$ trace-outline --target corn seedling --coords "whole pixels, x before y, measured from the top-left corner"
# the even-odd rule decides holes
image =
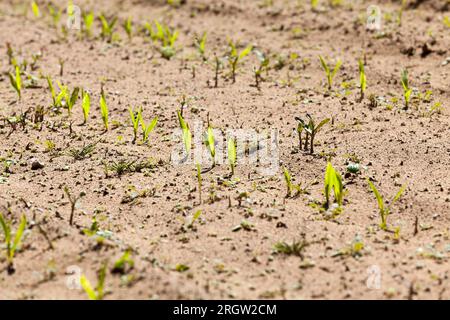
[[[50,15],[52,19],[52,23],[53,27],[57,29],[62,15],[62,10],[60,9],[55,8],[53,5],[49,4],[48,6],[48,10]]]
[[[34,1],[32,1],[31,6],[33,14],[36,18],[39,18],[41,16],[39,8],[36,2]]]
[[[449,16],[445,16],[443,19],[443,24],[448,28],[450,28],[450,18]]]
[[[326,169],[324,185],[325,202],[324,206],[326,210],[330,208],[331,193],[332,189],[334,193],[334,199],[340,208],[342,207],[343,201],[344,190],[341,175],[335,170],[330,162],[328,162]]]
[[[327,63],[321,55],[319,55],[319,59],[322,67],[326,74],[328,86],[328,90],[331,90],[334,78],[340,68],[342,64],[342,61],[339,59],[336,64],[333,70],[330,69]]]
[[[264,55],[261,51],[257,50],[255,50],[255,52],[259,61],[260,62],[259,67],[254,69],[255,83],[256,88],[260,91],[260,82],[265,80],[262,78],[262,74],[264,71],[268,72],[269,66],[270,61],[269,58]]]
[[[90,12],[83,15],[84,28],[84,32],[88,38],[92,36],[92,27],[95,17],[93,12]]]
[[[364,99],[364,95],[367,87],[367,82],[364,65],[364,64],[361,58],[359,61],[359,65],[360,83],[360,99],[361,101]]]
[[[182,138],[185,146],[186,156],[187,157],[189,156],[191,149],[192,139],[192,135],[189,126],[185,121],[182,116],[181,111],[177,111],[177,114],[179,122],[180,127],[182,130]]]
[[[67,99],[67,106],[69,117],[72,113],[72,111],[73,107],[78,99],[80,89],[77,87],[71,92],[73,93],[69,96],[71,97]]]
[[[100,100],[100,105],[101,115],[106,132],[107,131],[109,130],[109,112],[105,96],[104,92],[102,89]]]
[[[15,68],[15,76],[11,73],[9,73],[10,82],[11,84],[15,90],[18,96],[19,100],[21,99],[22,83],[21,76],[21,72],[19,66],[16,65]]]
[[[290,198],[292,195],[293,191],[296,191],[295,197],[301,194],[308,193],[308,191],[300,186],[302,185],[300,184],[297,185],[292,182],[292,178],[287,168],[283,168],[283,173],[287,188],[286,198]]]
[[[213,129],[208,123],[208,128],[206,134],[205,143],[208,149],[213,162],[212,167],[215,167],[216,162],[215,161],[215,156],[216,152],[215,145],[215,140],[213,130]]]
[[[315,11],[319,8],[318,7],[319,0],[310,0],[311,4],[311,7],[313,11]]]
[[[87,123],[90,111],[90,105],[91,107],[90,99],[90,95],[88,92],[82,91],[82,102],[83,120],[83,125]]]
[[[117,273],[124,274],[129,270],[133,269],[134,267],[134,261],[131,256],[133,250],[129,249],[124,252],[124,253],[114,264],[114,266],[112,270],[113,273]]]
[[[313,118],[307,113],[307,117],[309,120],[307,124],[302,118],[296,117],[294,118],[299,122],[297,126],[297,131],[299,138],[299,142],[300,150],[302,150],[302,135],[303,129],[306,133],[304,145],[304,150],[307,150],[309,145],[310,150],[310,154],[313,154],[314,150],[314,141],[317,134],[322,128],[326,124],[330,121],[330,117],[323,120],[316,126]]]
[[[175,49],[174,44],[177,39],[179,34],[177,30],[173,30],[167,26],[162,24],[155,20],[154,23],[156,30],[154,30],[151,24],[147,23],[143,27],[148,31],[153,42],[160,42],[160,49],[161,54],[164,58],[169,60],[175,53]]]
[[[207,60],[205,53],[206,53],[206,44],[207,34],[205,31],[200,39],[199,40],[196,36],[195,42],[195,45],[202,59],[205,61]]]
[[[400,188],[400,189],[388,205],[386,205],[384,199],[379,192],[373,183],[368,179],[367,180],[367,181],[376,198],[378,204],[381,221],[380,228],[384,230],[387,230],[387,217],[390,213],[393,205],[402,195],[406,187],[405,185]]]
[[[16,251],[20,245],[27,223],[26,216],[22,215],[20,223],[13,240],[12,234],[11,225],[8,221],[7,222],[0,212],[0,225],[2,228],[4,235],[4,242],[6,250],[6,256],[8,267],[8,272],[13,273],[14,271],[13,262]]]
[[[105,39],[109,42],[113,41],[112,40],[115,25],[117,21],[117,17],[113,17],[108,21],[106,17],[102,14],[100,14],[99,18],[101,22],[102,26],[101,36],[105,41]]]
[[[201,168],[200,164],[197,163],[196,165],[197,173],[198,190],[199,194],[199,202],[201,205],[202,201],[202,183]]]
[[[124,29],[129,39],[130,41],[132,37],[133,28],[132,25],[132,21],[131,17],[130,17],[126,19],[123,24]]]
[[[98,270],[97,279],[97,284],[95,288],[96,289],[94,289],[89,281],[86,277],[85,275],[81,275],[80,282],[81,285],[90,300],[102,300],[104,297],[104,287],[105,283],[106,273],[107,264],[105,262],[99,271]]]
[[[144,120],[141,114],[140,121],[143,132],[143,141],[145,144],[148,140],[148,137],[151,132],[152,132],[156,125],[158,120],[158,117],[156,117],[147,125]]]
[[[232,176],[234,175],[237,159],[236,142],[234,138],[230,138],[228,141],[228,158],[231,170],[231,174]]]
[[[137,112],[135,111],[131,108],[129,108],[130,119],[132,123],[133,129],[133,139],[132,143],[134,144],[136,142],[138,133],[140,120],[142,117],[142,108],[143,107],[139,108]]]
[[[229,63],[231,71],[232,79],[233,83],[235,83],[236,79],[236,73],[237,67],[239,62],[251,52],[253,48],[252,45],[248,45],[245,49],[238,53],[235,43],[233,43],[230,39],[229,42],[230,51],[229,58]]]
[[[64,186],[64,192],[66,195],[70,203],[71,207],[71,211],[69,220],[69,224],[72,225],[73,225],[73,220],[76,207],[77,203],[80,199],[86,195],[84,192],[82,192],[77,196],[71,194],[69,188],[66,186]]]
[[[403,69],[405,70],[402,70],[401,79],[401,81],[403,89],[403,93],[405,105],[405,109],[408,109],[409,107],[410,102],[411,98],[412,90],[409,85],[408,74],[407,70]]]

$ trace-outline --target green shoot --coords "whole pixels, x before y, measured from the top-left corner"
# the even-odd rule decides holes
[[[192,136],[189,126],[184,120],[180,111],[177,111],[178,118],[180,126],[180,127],[182,130],[183,137],[183,141],[185,146],[186,156],[188,157],[190,153],[191,150]]]
[[[446,27],[450,28],[450,20],[449,16],[445,16],[443,19],[443,23]]]
[[[100,105],[101,115],[105,129],[107,132],[109,129],[109,112],[105,96],[104,92],[102,89],[100,101]]]
[[[236,73],[237,67],[239,62],[251,52],[253,48],[252,45],[249,45],[243,50],[239,53],[237,51],[235,43],[233,43],[230,39],[229,42],[230,52],[229,59],[229,63],[231,70],[232,80],[234,84],[236,80]]]
[[[161,48],[160,46],[160,50],[162,57],[169,60],[175,53],[175,49],[174,44],[177,39],[179,34],[177,30],[172,30],[167,26],[162,24],[155,20],[154,23],[156,27],[156,32],[153,28],[149,23],[146,23],[144,27],[147,29],[153,42],[160,42]]]
[[[387,216],[390,214],[392,205],[400,198],[404,191],[406,187],[405,185],[400,188],[400,189],[388,205],[386,206],[383,198],[373,183],[368,179],[367,180],[367,181],[375,196],[376,197],[379,209],[381,220],[380,228],[384,230],[387,230]]]
[[[113,17],[108,21],[106,17],[102,14],[100,14],[99,18],[101,22],[102,26],[101,36],[105,41],[105,39],[109,42],[113,41],[112,40],[115,25],[117,21],[117,17]]]
[[[134,261],[131,256],[132,251],[131,249],[127,249],[121,257],[116,261],[112,270],[113,273],[117,273],[124,274],[126,273],[127,266],[128,266],[128,270],[130,270],[134,268]]]
[[[92,36],[92,26],[94,22],[95,17],[93,12],[89,12],[89,13],[83,15],[84,27],[84,31],[88,38]]]
[[[261,51],[257,50],[255,50],[255,52],[260,63],[259,67],[254,69],[255,81],[255,85],[258,90],[260,90],[260,82],[264,80],[262,76],[262,74],[264,71],[268,74],[270,60]]]
[[[324,186],[325,184],[324,192],[326,201],[324,205],[325,209],[330,209],[330,204],[331,192],[333,189],[335,202],[338,204],[339,208],[341,208],[343,203],[343,195],[344,191],[343,187],[342,178],[340,174],[335,170],[330,162],[328,162],[326,169]]]
[[[50,76],[47,76],[47,81],[50,92],[52,97],[53,105],[54,106],[56,106],[56,95],[53,84],[52,80]]]
[[[318,7],[319,0],[311,0],[311,7],[313,11],[316,11]]]
[[[292,178],[287,168],[283,168],[283,173],[287,188],[286,198],[290,198],[292,196],[292,192],[295,191],[297,191],[295,196],[298,196],[299,194],[308,193],[308,191],[304,188],[301,187],[301,184],[295,184],[292,182]]]
[[[215,167],[216,162],[215,161],[215,156],[216,152],[215,147],[215,140],[213,132],[213,129],[209,124],[208,127],[206,135],[205,143],[208,148],[209,151],[213,162],[212,167]]]
[[[408,109],[411,98],[412,90],[409,85],[408,74],[407,70],[403,69],[401,75],[401,81],[403,89],[403,92],[405,104],[405,109]]]
[[[299,123],[297,127],[297,131],[299,135],[299,139],[300,149],[301,151],[302,141],[302,137],[301,135],[303,130],[305,130],[306,134],[304,145],[304,150],[307,150],[309,145],[310,150],[310,154],[314,154],[314,140],[317,134],[322,128],[326,124],[330,121],[330,117],[323,120],[316,126],[313,118],[307,113],[307,118],[310,120],[306,124],[300,117],[294,117]]]
[[[329,90],[331,90],[333,81],[334,78],[340,68],[342,64],[342,61],[339,59],[336,64],[333,70],[330,69],[327,63],[321,55],[319,55],[319,57],[321,65],[325,72],[327,77],[328,89]]]
[[[200,39],[196,38],[195,40],[195,44],[200,55],[203,60],[206,61],[207,59],[205,53],[206,41],[207,37],[207,33],[205,31]]]
[[[11,84],[17,93],[19,100],[21,100],[21,92],[22,86],[21,73],[20,69],[18,65],[16,65],[15,68],[15,76],[11,73],[9,73],[9,76]]]
[[[23,236],[27,223],[26,216],[22,215],[20,223],[18,228],[15,234],[14,239],[12,239],[11,227],[10,223],[6,221],[2,214],[0,212],[0,225],[2,228],[4,235],[4,241],[6,249],[6,257],[8,265],[8,271],[10,274],[14,272],[13,262],[15,253],[19,246]]]
[[[104,286],[106,275],[106,270],[107,266],[105,262],[102,267],[99,271],[97,275],[97,285],[95,289],[92,286],[88,279],[83,275],[81,276],[80,281],[82,288],[84,289],[90,300],[102,300],[104,297]]]
[[[53,27],[56,28],[58,27],[61,17],[62,13],[62,11],[61,9],[57,9],[53,6],[50,3],[48,6],[49,13],[52,18]]]
[[[40,17],[40,11],[38,6],[36,2],[34,1],[32,1],[31,5],[32,11],[35,17],[38,18]]]
[[[82,94],[82,107],[83,115],[84,121],[83,119],[83,124],[86,124],[89,116],[90,110],[90,96],[88,92],[83,91]]]
[[[130,17],[126,19],[123,24],[124,29],[129,39],[130,41],[132,37],[133,28],[132,25],[132,18]]]
[[[67,105],[69,117],[71,115],[73,107],[78,99],[80,89],[77,86],[72,92],[71,96],[70,97],[67,101]]]
[[[197,173],[198,190],[199,192],[199,202],[201,205],[202,201],[202,183],[201,168],[200,164],[197,163],[196,165]]]
[[[133,129],[133,139],[132,143],[134,144],[136,142],[137,138],[138,131],[139,127],[140,120],[142,117],[142,107],[137,110],[139,111],[135,112],[130,106],[129,111],[130,115],[130,119],[132,123]]]
[[[156,125],[158,120],[158,117],[156,117],[147,125],[146,125],[144,120],[141,115],[140,120],[141,125],[143,132],[143,141],[145,144],[148,140],[148,137],[151,132],[152,132]]]
[[[364,96],[367,86],[367,81],[365,73],[364,63],[363,62],[361,58],[359,61],[359,65],[360,83],[360,96],[361,102],[364,98]]]
[[[236,143],[235,139],[231,138],[228,141],[228,158],[231,169],[231,173],[232,177],[234,175],[237,159]]]

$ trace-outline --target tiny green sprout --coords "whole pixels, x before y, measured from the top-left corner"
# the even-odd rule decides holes
[[[195,221],[199,219],[201,215],[202,211],[201,210],[197,210],[192,217],[190,221],[187,225],[187,228],[192,229],[194,226]]]
[[[182,130],[182,134],[184,145],[185,145],[186,157],[188,157],[190,153],[191,149],[192,139],[192,135],[189,126],[185,121],[182,116],[181,111],[177,110],[177,114],[179,122],[180,127]]]
[[[15,76],[11,73],[9,73],[10,82],[13,87],[15,90],[18,96],[19,100],[21,100],[22,82],[21,77],[21,73],[20,68],[17,64],[15,67]]]
[[[22,215],[20,223],[13,240],[12,237],[11,226],[9,222],[5,220],[2,214],[0,212],[0,225],[2,228],[4,235],[4,240],[6,251],[6,258],[8,265],[8,273],[13,273],[14,269],[13,262],[16,251],[20,245],[27,223],[26,216]]]
[[[56,28],[58,27],[62,14],[62,10],[60,9],[55,8],[53,5],[49,4],[48,6],[48,10],[50,15],[52,18],[53,27]]]
[[[310,0],[311,4],[311,7],[313,11],[316,11],[318,7],[319,0]]]
[[[133,18],[129,17],[124,21],[123,26],[125,31],[129,39],[131,40],[132,36],[133,29],[132,24],[132,19]]]
[[[200,39],[199,40],[196,36],[195,41],[195,45],[202,59],[206,62],[207,58],[205,54],[206,52],[206,46],[207,34],[205,31]]]
[[[448,28],[450,28],[450,20],[449,16],[445,16],[443,19],[443,24]]]
[[[137,138],[140,121],[140,120],[142,117],[142,107],[139,108],[138,111],[134,111],[131,107],[129,109],[130,119],[132,123],[133,129],[133,138],[132,142],[133,144],[136,142]]]
[[[321,65],[325,72],[327,77],[328,89],[329,90],[331,90],[333,81],[334,78],[340,68],[342,64],[342,62],[339,58],[333,70],[330,69],[327,63],[321,55],[319,55],[319,58]]]
[[[83,125],[87,123],[90,111],[90,105],[91,107],[90,98],[90,94],[87,92],[83,90],[82,95],[82,102],[83,120]]]
[[[134,261],[131,256],[132,252],[132,250],[131,249],[127,249],[124,253],[114,264],[114,266],[112,270],[113,273],[117,273],[124,274],[128,271],[134,268]]]
[[[364,64],[361,58],[359,61],[359,65],[360,83],[360,99],[361,101],[364,99],[364,95],[367,87],[367,82],[364,65]]]
[[[202,183],[201,168],[200,164],[197,163],[196,165],[197,173],[198,190],[199,194],[199,202],[201,205],[202,201]]]
[[[367,181],[376,198],[378,204],[381,221],[380,228],[384,230],[387,230],[387,217],[390,213],[393,205],[402,195],[405,190],[406,186],[407,185],[403,185],[388,205],[386,206],[384,199],[375,186],[368,178]]]
[[[288,170],[285,167],[284,170],[284,176],[287,187],[287,191],[286,198],[291,197],[293,189],[292,179],[290,174]]]
[[[236,81],[236,72],[238,64],[238,63],[252,51],[253,47],[252,45],[249,45],[239,53],[238,52],[236,46],[237,45],[231,41],[233,40],[229,40],[230,53],[229,56],[229,63],[231,70],[232,80],[234,84]]]
[[[114,29],[115,25],[117,21],[117,17],[113,17],[108,21],[106,17],[102,14],[100,14],[99,18],[101,22],[102,26],[101,36],[105,41],[105,39],[109,42],[111,42],[113,37]]]
[[[145,144],[148,140],[149,135],[153,130],[155,127],[158,121],[158,117],[156,117],[147,125],[146,125],[144,120],[142,116],[141,115],[140,120],[141,125],[143,132],[143,141]]]
[[[407,70],[403,69],[401,75],[401,81],[403,89],[403,93],[405,104],[405,109],[408,109],[409,107],[410,102],[411,98],[412,90],[409,85],[408,74]]]
[[[159,42],[160,46],[159,50],[163,58],[169,60],[176,52],[174,45],[176,40],[178,39],[179,33],[177,30],[173,30],[167,26],[162,24],[155,20],[154,23],[156,27],[156,32],[153,28],[151,24],[147,23],[143,27],[148,31],[153,42]]]
[[[97,284],[95,289],[94,289],[89,281],[86,277],[85,275],[81,275],[80,282],[81,285],[90,300],[102,300],[104,297],[104,289],[106,274],[107,265],[108,264],[104,263],[99,271],[98,270],[97,277]]]
[[[335,202],[338,204],[339,208],[341,208],[343,203],[344,188],[343,187],[342,178],[339,172],[336,171],[330,162],[328,162],[326,169],[324,185],[324,189],[325,199],[324,208],[329,210],[330,205],[331,192],[333,189]]]
[[[317,134],[322,128],[326,124],[330,121],[330,117],[323,120],[316,126],[313,118],[307,113],[307,118],[309,119],[308,123],[304,122],[302,118],[296,117],[294,118],[298,121],[297,132],[299,136],[299,141],[300,149],[301,151],[302,139],[301,135],[303,130],[307,133],[306,134],[304,145],[304,149],[307,150],[309,145],[310,150],[310,154],[314,154],[314,141]]]
[[[230,138],[228,141],[228,158],[231,170],[231,175],[233,176],[235,172],[235,169],[237,160],[236,141],[234,138]]]
[[[258,90],[260,90],[260,82],[264,80],[262,76],[262,74],[264,71],[268,74],[270,60],[260,51],[255,49],[255,53],[259,61],[260,62],[259,67],[254,69],[255,81],[255,85]]]
[[[71,207],[71,211],[69,220],[69,224],[72,225],[73,225],[73,220],[76,207],[77,203],[80,199],[86,195],[84,192],[79,192],[81,193],[77,196],[71,194],[69,188],[66,186],[64,186],[64,192],[66,195],[70,203]]]
[[[107,132],[109,129],[109,112],[105,96],[103,89],[101,92],[100,103],[100,105],[101,115],[105,129]]]
[[[72,111],[73,107],[78,99],[80,88],[76,87],[72,92],[72,93],[67,101],[67,105],[69,117],[72,113]]]
[[[92,26],[94,22],[95,18],[94,13],[92,12],[90,12],[83,15],[84,28],[84,32],[88,38],[92,36]]]
[[[216,162],[215,157],[216,152],[215,145],[215,140],[214,136],[213,129],[209,124],[208,127],[206,135],[205,143],[208,148],[209,152],[213,162],[212,167],[215,167]]]
[[[40,11],[38,6],[36,2],[37,1],[32,1],[31,5],[32,11],[35,17],[38,18],[40,17]]]

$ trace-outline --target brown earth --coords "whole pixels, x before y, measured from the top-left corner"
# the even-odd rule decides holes
[[[450,18],[448,1],[409,1],[400,26],[396,23],[401,1],[342,1],[342,5],[332,6],[320,0],[318,10],[312,11],[309,1],[188,0],[179,6],[171,6],[162,1],[75,1],[82,9],[119,17],[113,43],[100,39],[100,22],[96,19],[90,40],[71,29],[65,39],[51,24],[46,1],[38,1],[42,17],[34,18],[28,1],[2,1],[0,5],[0,41],[2,48],[0,67],[0,136],[1,142],[0,211],[17,230],[22,213],[28,221],[24,239],[14,259],[14,274],[8,274],[3,245],[0,260],[0,299],[86,299],[86,292],[66,285],[80,271],[95,285],[97,272],[107,260],[106,299],[259,299],[450,299],[450,177],[450,121],[448,107],[450,100],[450,28],[443,23],[445,15]],[[260,175],[254,165],[238,165],[230,184],[229,167],[223,164],[203,173],[202,201],[199,205],[195,165],[174,165],[170,155],[176,144],[171,133],[178,127],[177,114],[183,94],[189,100],[183,114],[188,123],[209,118],[215,129],[279,130],[279,172],[273,176]],[[259,61],[253,52],[240,63],[235,84],[231,82],[226,61],[220,72],[218,88],[214,88],[214,53],[221,57],[228,55],[227,37],[239,42],[238,51],[250,44],[270,57],[270,70],[259,90],[254,85],[253,69]],[[54,111],[45,75],[72,87],[82,87],[91,92],[92,109],[88,125],[82,126],[81,104],[78,100],[71,117]],[[324,201],[323,180],[328,157],[342,174],[346,191],[342,212],[333,218],[313,205]],[[180,31],[175,57],[165,60],[148,37],[137,30],[138,26],[156,19]],[[8,73],[14,71],[5,52],[9,42],[19,63],[40,51],[43,55],[33,68],[29,65],[22,76],[34,75],[36,85],[24,88],[21,102],[10,84]],[[295,117],[305,118],[307,112],[316,119],[333,118],[316,137],[314,156],[298,150]],[[158,123],[147,144],[133,144],[128,107],[142,105],[146,122],[158,115]],[[407,189],[388,217],[389,232],[380,229],[377,202],[365,179],[369,177],[389,200],[404,183]],[[411,86],[422,92],[433,91],[430,99],[415,97],[408,110],[404,110],[400,72],[407,68]],[[106,176],[104,166],[120,160],[152,163],[148,168],[119,176],[112,170]],[[335,79],[331,92],[327,92],[318,54],[334,64],[339,57],[344,62]],[[377,3],[384,17],[380,33],[366,30],[366,7]],[[288,198],[281,167],[288,168],[296,184],[302,182],[311,193]],[[102,82],[110,111],[111,130],[104,132],[98,104]],[[123,275],[111,272],[114,264],[129,247],[135,266]],[[364,57],[368,86],[365,100],[359,101],[358,58]],[[306,244],[300,255],[276,253],[273,246],[279,242]],[[66,185],[73,195],[85,192],[75,208],[74,224],[69,226],[70,204],[63,190]],[[77,150],[91,142],[98,142],[93,153],[77,161],[67,151]],[[207,30],[206,63],[199,57],[193,41]],[[34,124],[31,110],[40,105],[47,111],[43,123]],[[121,23],[131,16],[135,27],[133,38],[128,40]],[[379,289],[366,285],[377,267],[382,278]],[[357,174],[346,173],[348,161],[360,162],[362,170]],[[100,228],[95,236],[84,233],[95,217]],[[9,123],[30,109],[24,126]],[[199,209],[202,213],[192,228],[183,228]],[[439,101],[442,105],[440,113],[429,111]],[[38,161],[44,167],[31,171],[32,161]],[[54,1],[56,7],[64,8],[65,1]],[[60,76],[60,58],[65,62]],[[245,228],[235,229],[244,221]]]

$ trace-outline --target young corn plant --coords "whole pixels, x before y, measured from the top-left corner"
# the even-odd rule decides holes
[[[296,195],[295,196],[306,193],[308,193],[309,192],[305,189],[307,188],[302,188],[301,184],[295,184],[292,182],[292,178],[287,168],[283,168],[283,173],[287,188],[286,198],[288,198],[292,197],[293,190],[294,191],[296,191]]]
[[[36,2],[37,1],[32,1],[31,6],[33,14],[36,18],[39,18],[41,15],[39,8],[39,7]]]
[[[109,111],[106,100],[105,95],[103,89],[101,92],[100,103],[100,107],[101,115],[105,129],[105,131],[108,131],[109,129]]]
[[[333,82],[333,80],[340,68],[342,64],[342,61],[339,59],[336,64],[333,70],[330,69],[327,63],[321,55],[319,55],[319,59],[322,67],[326,74],[328,86],[328,90],[331,90]]]
[[[108,20],[103,14],[100,14],[99,18],[101,22],[102,26],[101,37],[104,40],[108,40],[106,41],[111,42],[113,38],[114,30],[115,25],[117,21],[117,17],[115,17],[115,16]]]
[[[364,64],[361,58],[359,61],[359,65],[360,83],[360,100],[362,101],[364,98],[365,93],[367,86],[367,82],[364,65]]]
[[[62,10],[60,9],[55,8],[53,5],[49,4],[48,6],[48,10],[50,15],[52,19],[52,26],[56,29],[57,29],[62,15]]]
[[[208,128],[206,134],[205,143],[209,151],[210,155],[212,159],[212,167],[215,167],[216,163],[215,157],[216,153],[215,144],[215,140],[214,136],[213,129],[210,124],[208,124]]]
[[[230,138],[228,141],[228,158],[231,170],[231,176],[233,176],[235,172],[236,162],[237,164],[237,158],[236,141],[234,138]]]
[[[20,223],[18,228],[13,239],[11,225],[4,217],[0,212],[0,225],[3,231],[4,235],[4,242],[6,250],[7,269],[9,274],[11,274],[14,272],[14,268],[13,264],[15,253],[20,245],[27,223],[26,216],[22,215]]]
[[[93,287],[90,282],[86,277],[85,275],[82,275],[80,279],[80,283],[82,287],[88,296],[89,300],[102,300],[104,297],[104,289],[106,274],[107,265],[105,262],[99,271],[98,270],[97,279],[97,284],[95,288],[95,290]]]
[[[129,17],[123,22],[123,27],[130,41],[132,38],[133,28],[132,23],[132,19],[133,18]]]
[[[182,116],[181,111],[177,110],[177,114],[179,122],[180,127],[182,131],[182,137],[185,148],[186,153],[186,157],[190,157],[189,156],[191,150],[192,140],[192,135],[189,126],[185,121]]]
[[[141,114],[140,121],[143,132],[143,143],[146,143],[148,140],[149,135],[153,130],[157,124],[158,118],[159,117],[155,117],[149,124],[146,124],[142,116]]]
[[[153,42],[160,43],[160,47],[159,49],[162,57],[168,60],[173,56],[174,56],[176,52],[175,47],[175,41],[178,39],[179,33],[177,30],[173,30],[167,26],[162,24],[155,20],[154,23],[156,29],[155,31],[150,23],[146,23],[144,27],[148,31]]]
[[[386,205],[384,199],[379,192],[373,183],[368,179],[367,180],[367,181],[376,198],[378,204],[381,221],[380,228],[384,230],[388,230],[387,223],[387,217],[390,213],[393,205],[397,200],[399,200],[403,193],[406,187],[405,185],[400,188],[400,189],[388,205]]]
[[[21,71],[19,66],[17,64],[15,67],[15,75],[14,75],[11,73],[9,73],[9,76],[10,82],[12,86],[15,90],[18,96],[18,99],[21,100],[22,94],[21,95],[22,90],[22,86]]]
[[[139,108],[138,111],[134,111],[130,106],[129,110],[130,118],[133,128],[133,138],[132,143],[134,144],[136,143],[139,127],[140,122],[142,117],[142,107]]]
[[[70,96],[71,97],[67,99],[67,107],[69,116],[71,116],[72,112],[72,110],[78,99],[79,95],[80,88],[76,87],[72,92]]]
[[[334,191],[334,199],[338,206],[338,210],[342,209],[344,190],[342,180],[340,173],[336,171],[330,162],[328,162],[326,169],[324,184],[324,188],[325,200],[324,207],[327,211],[330,207],[331,197],[331,192]]]
[[[405,105],[405,109],[408,109],[409,107],[410,102],[412,93],[412,89],[409,85],[408,74],[407,70],[403,69],[401,75],[401,81],[403,89],[403,93]]]
[[[261,51],[255,49],[255,53],[260,63],[258,68],[254,68],[255,84],[256,88],[260,91],[260,82],[265,80],[262,76],[263,72],[265,71],[267,75],[269,68],[270,59],[264,55]]]
[[[83,125],[85,125],[87,123],[90,111],[91,104],[90,101],[90,95],[88,92],[84,91],[82,91],[82,102],[83,120]]]
[[[89,38],[92,36],[92,28],[95,18],[95,16],[93,12],[90,12],[83,15],[83,20],[84,24],[83,31],[85,35]]]
[[[251,52],[253,48],[252,45],[249,45],[239,53],[238,52],[236,46],[237,45],[231,41],[233,40],[229,40],[229,45],[230,49],[229,58],[230,71],[231,73],[233,83],[237,82],[236,81],[236,72],[238,65],[239,62]]]
[[[195,45],[201,58],[204,60],[202,61],[207,61],[206,52],[206,46],[207,34],[205,31],[200,39],[199,40],[196,36],[195,43]]]
[[[314,141],[317,134],[322,128],[326,124],[330,121],[330,118],[323,119],[316,127],[316,123],[312,117],[307,113],[307,117],[309,120],[307,124],[302,118],[296,117],[294,118],[299,122],[297,128],[297,132],[299,137],[299,141],[300,151],[302,148],[302,135],[303,129],[306,133],[304,145],[304,150],[307,151],[309,146],[310,155],[314,153]]]

